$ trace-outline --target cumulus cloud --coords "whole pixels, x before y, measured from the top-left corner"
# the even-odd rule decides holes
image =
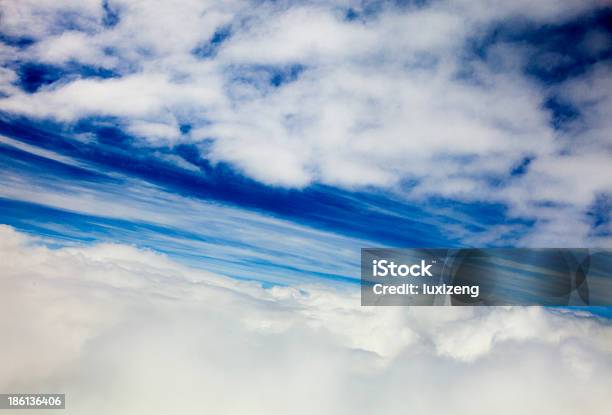
[[[160,254],[127,246],[110,244],[53,249],[42,242],[3,225],[0,229],[0,259],[4,265],[0,278],[0,327],[4,336],[0,346],[0,390],[67,393],[67,413],[212,413],[248,412],[253,413],[405,413],[408,407],[412,413],[529,413],[572,414],[584,411],[603,414],[609,404],[608,392],[612,386],[612,328],[606,321],[536,308],[431,308],[359,307],[358,294],[354,288],[310,285],[266,288],[179,265]]]

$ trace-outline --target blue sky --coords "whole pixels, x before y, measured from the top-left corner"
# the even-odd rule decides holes
[[[61,246],[110,241],[150,248],[205,269],[239,278],[282,284],[311,279],[325,281],[355,281],[360,247],[535,246],[610,246],[610,207],[611,181],[608,113],[612,50],[611,11],[597,2],[568,2],[562,7],[546,2],[532,10],[509,5],[493,10],[477,2],[323,3],[200,4],[187,2],[179,11],[121,2],[60,2],[35,7],[28,2],[6,2],[0,36],[2,71],[0,82],[0,207],[2,222]]]
[[[0,0],[0,391],[67,393],[66,413],[87,414],[247,413],[252,414],[406,414],[452,413],[461,415],[536,413],[562,415],[609,412],[612,383],[612,325],[611,308],[491,307],[361,307],[358,279],[361,247],[612,247],[612,9],[606,0],[416,0],[400,1],[302,0]]]

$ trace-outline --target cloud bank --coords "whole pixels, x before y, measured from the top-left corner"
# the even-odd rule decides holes
[[[607,320],[537,308],[424,308],[360,307],[356,290],[310,285],[264,289],[255,283],[246,283],[179,265],[158,254],[130,246],[111,244],[54,249],[5,225],[0,228],[0,259],[4,266],[0,279],[0,327],[4,336],[0,346],[0,390],[67,393],[67,413],[155,414],[160,413],[334,413],[401,413],[514,414],[518,412],[551,414],[604,413],[609,405],[609,391],[612,386],[612,328]]]

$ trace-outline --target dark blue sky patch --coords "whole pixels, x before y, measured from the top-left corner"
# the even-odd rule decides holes
[[[0,42],[6,45],[14,47],[21,49],[25,48],[35,43],[35,39],[30,37],[24,36],[13,36],[0,32]]]
[[[219,49],[223,43],[231,37],[231,26],[227,25],[217,29],[210,39],[195,48],[192,52],[196,57],[203,59],[207,59],[215,57]]]
[[[579,119],[581,114],[578,108],[570,102],[553,95],[548,98],[543,104],[544,108],[548,110],[550,114],[552,126],[558,130],[563,130],[567,129]]]
[[[556,84],[583,74],[596,63],[612,59],[612,7],[594,11],[562,24],[537,25],[527,19],[512,19],[497,23],[489,28],[485,35],[467,40],[465,51],[465,64],[469,66],[470,59],[489,60],[489,65],[497,65],[496,61],[491,59],[489,52],[494,45],[507,44],[524,48],[527,54],[524,73],[545,85]]]
[[[514,177],[521,176],[527,173],[529,167],[535,158],[532,156],[526,156],[513,166],[510,172],[510,175]]]
[[[76,134],[83,133],[88,133],[96,137],[98,144],[118,149],[131,149],[131,145],[135,140],[133,137],[125,133],[119,126],[121,125],[118,120],[111,117],[104,118],[102,117],[92,117],[79,120],[72,129]]]
[[[344,17],[346,21],[354,21],[358,19],[360,17],[358,12],[353,8],[348,8],[350,9],[346,10]]]
[[[295,64],[280,68],[270,68],[270,84],[275,87],[279,87],[287,83],[294,82],[306,68],[305,65],[298,64]]]
[[[78,153],[79,149],[79,142],[75,140],[65,140],[62,134],[66,130],[61,123],[50,121],[30,120],[25,117],[15,116],[0,112],[0,133],[7,136],[26,143],[43,148],[52,150],[62,154],[69,154]]]
[[[26,62],[18,65],[16,71],[19,77],[17,82],[21,89],[29,93],[33,93],[37,91],[42,87],[52,84],[59,81],[67,81],[78,78],[109,78],[118,76],[118,74],[111,70],[105,68],[83,65],[73,62],[63,66],[59,66],[32,62]]]
[[[188,134],[192,129],[192,125],[187,123],[182,123],[181,125],[180,123],[179,129],[182,135],[183,134]]]
[[[103,0],[102,3],[103,12],[102,23],[105,27],[111,28],[117,25],[120,20],[120,16],[118,8],[112,5],[109,0]]]
[[[37,91],[40,87],[51,84],[62,78],[64,74],[62,70],[56,67],[49,65],[34,63],[27,63],[20,66],[17,72],[19,79],[19,85],[25,92],[33,93]]]

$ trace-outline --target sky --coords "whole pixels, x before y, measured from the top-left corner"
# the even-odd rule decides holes
[[[3,222],[31,234],[47,237],[60,246],[109,240],[150,248],[218,273],[276,284],[311,278],[334,281],[354,280],[359,247],[370,246],[416,247],[479,246],[610,246],[610,104],[611,12],[606,1],[543,1],[525,8],[523,2],[502,5],[487,1],[379,2],[135,2],[97,1],[2,1],[0,42],[0,159],[2,171],[0,197]]]
[[[610,322],[582,311],[507,308],[443,311],[358,307],[359,255],[363,247],[612,247],[612,4],[606,0],[424,0],[404,1],[0,0],[0,257],[4,263],[1,325],[13,338],[0,347],[0,356],[18,352],[31,361],[27,378],[15,366],[0,377],[0,388],[70,390],[79,413],[155,413],[138,398],[166,390],[172,376],[184,375],[185,413],[195,410],[190,387],[207,389],[206,404],[217,412],[286,413],[294,402],[301,412],[354,413],[382,406],[391,414],[405,407],[391,399],[407,383],[425,401],[436,395],[407,373],[416,371],[425,383],[439,379],[442,392],[463,383],[434,413],[474,413],[468,396],[486,386],[491,393],[482,410],[520,391],[513,378],[549,385],[550,389],[534,388],[519,407],[508,405],[509,414],[535,407],[558,414],[601,409],[611,382]],[[117,380],[104,391],[111,399],[105,404],[94,390],[109,379]],[[221,399],[223,385],[240,393],[237,400]],[[148,377],[147,367],[161,357],[159,376]],[[317,392],[322,400],[319,409],[302,392]],[[371,385],[378,399],[365,403],[367,385]],[[426,403],[414,403],[416,413],[431,413]],[[270,388],[282,388],[284,399],[267,393]],[[347,402],[347,396],[364,396],[364,401]],[[575,386],[576,397],[560,393]],[[208,370],[220,384],[202,376]],[[594,397],[586,403],[581,397],[587,391]],[[322,371],[332,374],[319,385]]]

